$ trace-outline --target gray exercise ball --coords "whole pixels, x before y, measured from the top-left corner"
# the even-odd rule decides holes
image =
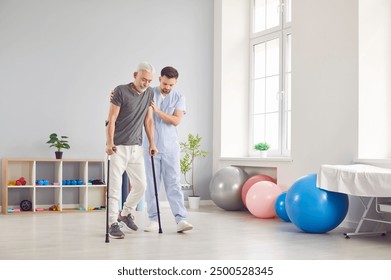
[[[221,169],[216,172],[210,182],[209,188],[210,190],[211,198],[216,205],[223,209],[231,211],[235,211],[243,209],[244,205],[242,199],[242,188],[245,182],[250,176],[242,169],[238,167],[230,166]]]

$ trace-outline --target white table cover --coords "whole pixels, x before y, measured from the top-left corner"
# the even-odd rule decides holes
[[[318,178],[318,187],[330,191],[348,194],[350,195],[368,197],[391,197],[391,169],[363,164],[341,165],[331,165],[325,164],[321,166]]]

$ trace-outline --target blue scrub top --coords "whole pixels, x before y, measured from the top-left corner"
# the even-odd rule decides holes
[[[160,154],[161,153],[176,152],[180,149],[178,136],[178,132],[177,127],[171,124],[165,123],[158,115],[154,113],[153,115],[155,128],[154,132],[154,136],[155,144]],[[185,97],[177,91],[173,90],[163,100],[158,86],[153,89],[155,103],[160,110],[172,116],[175,110],[180,110],[186,113]],[[143,144],[145,149],[149,149],[149,142],[144,132],[144,139]]]

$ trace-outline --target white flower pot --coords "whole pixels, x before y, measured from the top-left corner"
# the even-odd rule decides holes
[[[267,156],[267,151],[260,151],[260,157],[262,158],[266,158]]]
[[[190,209],[198,209],[199,207],[200,201],[200,197],[198,196],[188,196],[189,206]]]

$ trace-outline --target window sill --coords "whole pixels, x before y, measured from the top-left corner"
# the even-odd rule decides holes
[[[354,163],[359,164],[365,164],[378,166],[383,167],[391,168],[391,159],[365,159],[359,158],[354,160]]]
[[[221,157],[218,159],[222,162],[226,162],[230,164],[230,165],[245,166],[263,167],[276,166],[285,163],[290,163],[294,160],[293,159],[289,157],[272,157],[270,156],[266,158],[262,158],[254,156],[255,157]]]

